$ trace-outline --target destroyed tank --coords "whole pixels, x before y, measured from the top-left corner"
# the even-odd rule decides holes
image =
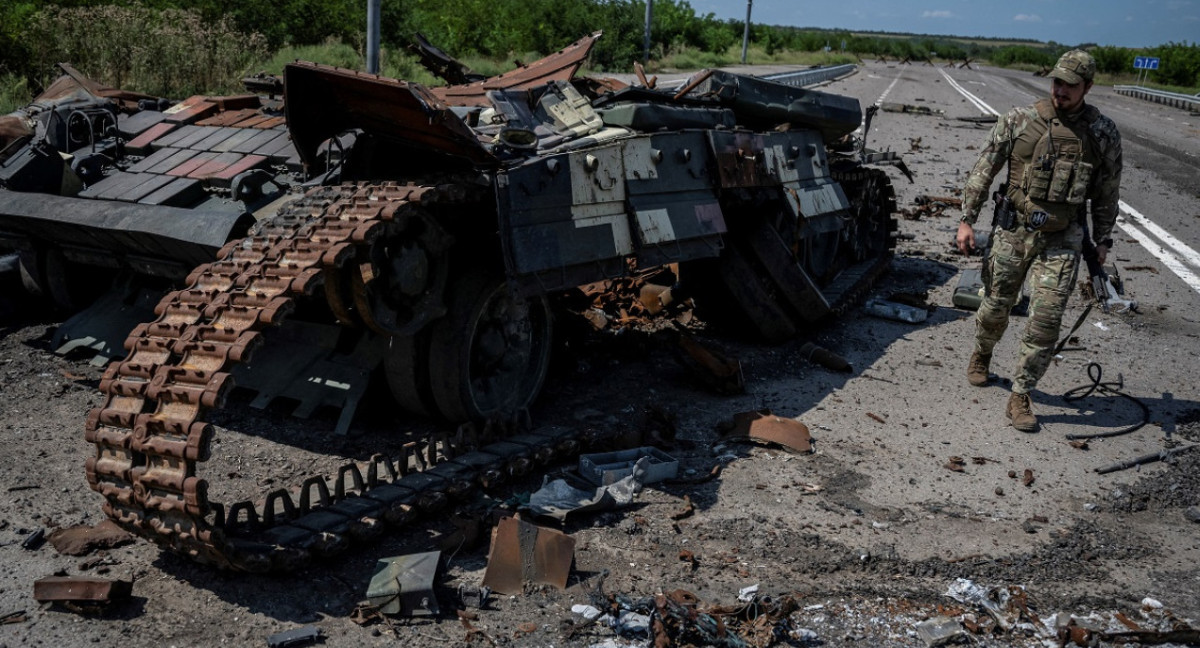
[[[104,497],[104,511],[121,526],[202,563],[245,571],[289,570],[414,519],[474,490],[492,487],[539,464],[571,456],[595,441],[577,433],[498,424],[461,426],[397,457],[377,456],[248,502],[211,502],[202,469],[214,447],[212,417],[235,382],[255,384],[266,397],[287,393],[310,408],[321,402],[344,407],[338,426],[344,432],[368,374],[381,374],[401,408],[446,423],[511,421],[536,398],[548,373],[556,298],[585,284],[676,267],[674,293],[769,341],[781,341],[853,304],[889,264],[895,243],[894,196],[888,176],[851,136],[864,121],[858,100],[718,70],[704,71],[672,89],[573,76],[598,33],[541,61],[494,78],[435,88],[313,63],[288,64],[280,85],[266,77],[253,80],[259,96],[195,97],[177,104],[102,87],[69,68],[66,80],[5,122],[6,145],[0,165],[0,249],[10,249],[27,288],[72,309],[98,276],[118,278],[120,288],[74,318],[128,333],[121,350],[94,334],[73,336],[102,354],[128,354],[108,366],[100,385],[105,401],[88,415],[84,434],[95,450],[86,467],[88,484]],[[154,296],[140,311],[137,294]]]

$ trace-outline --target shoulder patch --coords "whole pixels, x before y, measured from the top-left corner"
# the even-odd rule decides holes
[[[1109,118],[1101,114],[1097,110],[1095,119],[1090,122],[1089,127],[1090,133],[1095,140],[1103,148],[1107,148],[1110,143],[1119,141],[1120,137],[1115,123]]]

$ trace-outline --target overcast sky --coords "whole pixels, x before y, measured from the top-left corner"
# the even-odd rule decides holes
[[[1018,38],[1057,42],[1066,45],[1089,43],[1128,47],[1147,47],[1168,43],[1200,44],[1200,0],[805,0],[753,0],[751,22],[791,26],[917,33],[921,34]],[[698,14],[714,13],[718,18],[744,20],[747,0],[689,0]]]

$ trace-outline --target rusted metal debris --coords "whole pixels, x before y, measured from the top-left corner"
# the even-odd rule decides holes
[[[686,368],[701,382],[718,393],[728,395],[745,393],[745,382],[740,361],[729,357],[712,348],[701,343],[691,336],[681,332],[678,337],[678,360]]]
[[[569,81],[582,65],[594,44],[600,36],[600,31],[575,42],[552,55],[497,76],[478,81],[430,89],[433,95],[447,104],[454,106],[479,106],[488,105],[487,92],[493,90],[517,90],[531,88],[553,81]]]
[[[526,583],[547,584],[564,590],[573,560],[575,540],[562,532],[530,523],[514,517],[500,519],[493,533],[483,585],[503,594],[518,594],[523,592]]]
[[[907,220],[917,220],[923,217],[938,217],[945,216],[946,209],[961,209],[962,199],[957,197],[945,196],[918,195],[914,199],[915,207],[901,210],[901,216]]]
[[[85,577],[51,576],[34,581],[33,599],[41,603],[59,603],[73,609],[85,610],[91,608],[99,608],[128,599],[132,590],[132,583],[128,581]]]
[[[779,417],[765,410],[738,413],[733,416],[731,428],[724,438],[735,441],[744,439],[756,442],[763,442],[779,446],[793,453],[813,453],[813,441],[808,427],[795,419]]]
[[[1089,629],[1075,624],[1074,618],[1065,626],[1058,629],[1059,645],[1064,647],[1070,644],[1077,646],[1096,646],[1102,642],[1120,645],[1135,643],[1150,645],[1173,644],[1194,645],[1200,643],[1200,631],[1189,627],[1180,628],[1163,631],[1153,631],[1141,630],[1126,632],[1108,632]]]
[[[852,365],[839,355],[823,347],[811,342],[807,342],[800,347],[799,353],[803,358],[809,361],[831,370],[841,372],[852,372]]]
[[[82,525],[56,530],[48,537],[49,543],[61,554],[75,556],[83,556],[95,550],[114,548],[135,542],[134,536],[120,528],[116,523],[110,520],[105,520],[95,526]]]
[[[430,42],[423,33],[417,32],[414,36],[414,42],[408,46],[408,50],[416,55],[421,63],[428,71],[452,85],[460,85],[473,83],[485,80],[485,76],[469,72],[466,66]]]
[[[789,635],[791,615],[801,608],[793,596],[767,597],[752,596],[749,601],[728,605],[707,605],[692,592],[680,589],[637,599],[621,594],[605,595],[599,586],[590,595],[592,606],[613,616],[640,615],[649,618],[650,639],[654,648],[668,648],[690,646],[712,646],[732,648],[765,648],[775,644],[781,638]],[[565,639],[591,625],[592,621],[577,624],[573,622],[565,626]]]
[[[1,614],[0,615],[0,625],[5,625],[10,624],[21,623],[27,620],[24,610],[16,610]]]
[[[886,112],[891,112],[926,115],[939,115],[944,114],[944,111],[926,106],[889,102],[884,102],[880,104],[880,109]]]
[[[1194,444],[1148,454],[1102,467],[1095,468],[1095,472],[1105,474],[1159,461],[1163,461],[1200,447],[1200,444]]]

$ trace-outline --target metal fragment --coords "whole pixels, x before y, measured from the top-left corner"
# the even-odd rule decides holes
[[[956,619],[940,616],[916,624],[915,628],[918,636],[929,648],[933,648],[953,642],[966,635],[962,626]]]
[[[733,426],[726,438],[732,440],[745,439],[776,444],[794,453],[809,453],[813,451],[811,435],[807,426],[794,419],[780,417],[772,414],[769,410],[737,413],[733,418]]]
[[[126,599],[131,595],[132,583],[128,581],[83,577],[50,576],[35,581],[33,596],[37,602],[110,603]]]
[[[294,629],[274,634],[267,637],[267,643],[269,648],[289,648],[305,645],[319,641],[321,637],[321,633],[320,629],[314,626],[305,626],[303,627]]]
[[[561,532],[529,523],[513,517],[502,518],[494,530],[483,584],[495,591],[506,594],[518,594],[522,592],[526,583],[551,585],[564,590],[574,557],[575,540]]]
[[[26,550],[35,550],[41,546],[45,539],[45,529],[39,528],[28,535],[24,538],[21,544],[22,548]]]
[[[439,612],[438,600],[433,591],[433,584],[439,564],[441,551],[435,551],[378,560],[376,571],[371,580],[366,594],[368,603],[384,614],[411,616],[428,614],[436,616]]]

